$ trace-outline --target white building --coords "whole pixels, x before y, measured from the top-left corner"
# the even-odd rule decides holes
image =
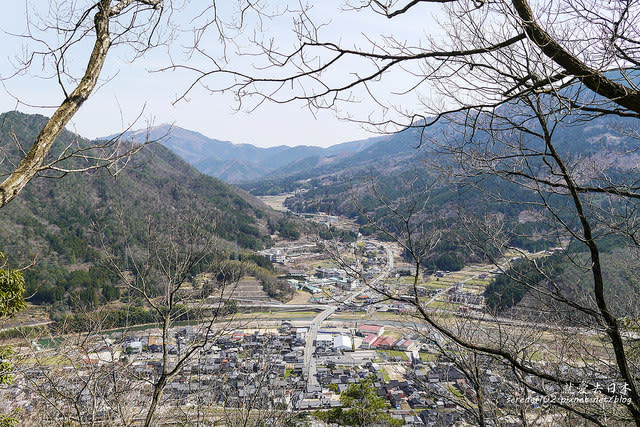
[[[316,346],[322,348],[330,348],[334,340],[333,339],[332,335],[327,333],[320,333],[317,335],[316,342]]]
[[[337,335],[333,337],[333,345],[334,349],[339,350],[351,350],[353,349],[352,345],[351,338],[345,335]]]
[[[304,340],[306,336],[307,330],[308,329],[303,327],[299,327],[295,329],[296,337],[296,338],[300,340]]]

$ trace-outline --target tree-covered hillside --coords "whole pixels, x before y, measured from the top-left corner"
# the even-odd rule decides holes
[[[268,223],[277,221],[279,216],[254,197],[217,179],[202,174],[162,146],[157,144],[147,146],[133,157],[123,170],[114,176],[104,169],[89,173],[69,174],[53,178],[39,177],[32,181],[21,195],[0,211],[0,236],[1,248],[15,266],[25,265],[35,258],[35,265],[26,271],[27,293],[33,303],[54,302],[70,305],[77,301],[91,305],[118,298],[119,292],[114,286],[118,279],[100,261],[107,252],[126,267],[128,253],[125,244],[131,248],[143,243],[150,227],[167,230],[176,223],[199,219],[202,233],[214,234],[222,238],[216,250],[227,253],[263,248],[270,243]],[[18,150],[26,148],[45,121],[45,117],[12,112],[0,115],[0,134],[3,150],[0,165],[4,173],[15,160]],[[68,131],[64,131],[49,156],[56,156],[67,144],[89,144],[86,140]]]

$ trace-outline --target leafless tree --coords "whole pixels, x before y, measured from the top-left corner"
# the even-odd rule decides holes
[[[428,14],[434,10],[429,4],[438,4],[435,17],[427,20],[431,29],[418,40],[402,40],[393,35],[381,36],[365,31],[365,42],[360,45],[342,45],[339,34],[323,34],[324,22],[314,22],[311,7],[292,9],[296,24],[293,30],[299,43],[289,51],[279,48],[266,36],[254,38],[257,50],[250,53],[266,58],[257,71],[247,71],[217,62],[208,70],[192,69],[198,82],[210,83],[209,88],[216,91],[215,76],[222,75],[226,90],[234,89],[242,103],[251,107],[266,101],[278,102],[305,101],[313,108],[337,108],[362,96],[373,98],[385,113],[400,112],[401,123],[390,117],[373,122],[366,116],[362,122],[377,125],[422,126],[418,119],[431,123],[448,110],[466,110],[470,107],[492,108],[528,93],[550,92],[558,96],[558,89],[570,85],[579,86],[588,96],[579,100],[570,97],[565,100],[571,107],[601,114],[616,114],[632,117],[638,116],[638,90],[633,73],[638,64],[637,4],[624,1],[605,6],[594,0],[568,0],[560,3],[540,2],[532,5],[526,0],[501,1],[440,0],[370,1],[348,2],[343,9],[388,17],[390,31],[397,30],[392,23],[406,15]],[[399,93],[411,96],[422,89],[431,92],[434,81],[441,82],[440,92],[444,97],[424,105],[425,111],[407,115],[405,108],[385,102],[388,87],[376,84],[384,75],[400,70],[407,84],[394,88]],[[349,74],[335,75],[345,63],[361,64],[361,68]],[[190,68],[175,63],[172,68]],[[619,75],[610,75],[614,69]]]
[[[141,416],[143,409],[142,391],[146,382],[136,373],[136,367],[128,363],[121,350],[107,334],[104,328],[105,316],[95,312],[86,318],[92,320],[84,333],[75,332],[62,335],[26,332],[24,336],[26,347],[22,349],[21,367],[15,389],[38,398],[33,400],[34,406],[30,412],[21,414],[19,420],[23,423],[46,423],[52,425],[66,425],[73,423],[80,425],[100,425],[106,422],[119,425],[130,425]],[[34,348],[44,340],[54,344],[51,348],[45,349]]]
[[[472,391],[469,396],[460,396],[443,387],[433,395],[453,401],[477,425],[488,425],[510,415],[526,424],[542,414],[531,409],[534,405],[549,404],[555,411],[544,411],[558,423],[570,426],[577,416],[599,425],[616,422],[622,424],[631,421],[625,404],[582,404],[574,395],[561,393],[580,384],[584,389],[583,393],[592,393],[604,401],[615,402],[615,394],[601,388],[605,384],[622,384],[621,376],[616,373],[615,359],[610,342],[588,338],[605,332],[594,321],[567,322],[566,312],[594,312],[595,306],[566,293],[561,277],[553,276],[541,259],[529,259],[544,279],[534,280],[512,268],[508,258],[497,259],[494,245],[504,250],[510,240],[494,228],[487,228],[487,221],[482,222],[468,215],[446,230],[436,222],[442,214],[427,214],[426,204],[406,201],[402,198],[397,201],[381,200],[381,210],[388,211],[382,222],[370,216],[370,222],[386,236],[393,237],[413,266],[412,285],[388,280],[383,283],[369,283],[357,264],[345,259],[340,252],[334,251],[332,256],[346,269],[386,299],[412,305],[415,310],[414,323],[426,322],[442,340],[435,343],[441,356],[462,372]],[[536,306],[546,310],[542,316],[509,318],[500,313],[459,311],[455,308],[434,308],[430,306],[433,299],[421,285],[422,265],[437,253],[439,235],[458,232],[466,236],[464,241],[469,248],[483,254],[510,279],[526,287],[533,298],[543,301]],[[510,394],[510,403],[498,409],[495,405],[498,394]],[[630,364],[636,360],[632,342],[625,340]],[[493,386],[487,380],[493,374],[500,380],[490,393],[486,391]],[[446,291],[433,297],[445,302]],[[486,230],[484,236],[478,229]],[[416,211],[415,206],[424,207]]]
[[[190,302],[189,293],[184,289],[186,284],[194,273],[194,268],[212,261],[217,245],[216,235],[204,231],[204,220],[189,219],[184,221],[178,221],[172,226],[172,230],[159,230],[150,222],[147,239],[143,247],[129,247],[131,274],[121,269],[117,263],[113,264],[131,292],[141,296],[157,317],[161,333],[161,361],[159,375],[151,381],[153,391],[148,408],[145,412],[145,425],[152,425],[156,412],[166,385],[200,352],[207,349],[219,334],[223,334],[226,329],[224,325],[217,324],[226,313],[225,309],[237,278],[225,279],[217,285],[218,299],[209,304]],[[171,357],[170,332],[179,319],[202,319],[204,323],[200,325],[194,339],[190,342],[181,344],[180,337],[174,336],[177,347],[177,357]]]
[[[57,357],[64,359],[62,364],[28,379],[31,389],[39,392],[47,409],[45,419],[51,422],[89,424],[109,422],[126,425],[137,422],[143,417],[145,426],[153,424],[166,387],[196,355],[208,348],[216,336],[224,333],[225,325],[218,322],[227,310],[227,292],[233,281],[224,279],[217,283],[217,298],[209,304],[199,304],[190,299],[191,291],[184,288],[194,268],[210,261],[217,242],[213,233],[200,233],[199,222],[177,222],[170,230],[156,230],[151,223],[146,246],[128,247],[125,256],[133,271],[127,271],[114,259],[112,264],[130,293],[141,296],[146,308],[152,311],[160,326],[162,354],[159,372],[151,378],[137,375],[125,357],[121,359],[119,351],[111,351],[110,361],[94,359],[102,340],[106,318],[98,311],[86,317],[94,320],[88,333],[68,338]],[[106,0],[79,2],[61,0],[52,4],[41,14],[26,14],[26,31],[17,37],[27,41],[30,48],[18,62],[14,77],[32,72],[42,65],[44,76],[60,88],[63,98],[32,144],[23,147],[14,131],[2,144],[13,145],[19,159],[12,165],[8,155],[0,158],[4,180],[0,185],[0,209],[15,198],[30,180],[39,174],[58,177],[70,173],[105,168],[114,175],[141,146],[128,144],[119,137],[95,143],[80,140],[64,141],[60,149],[54,145],[64,129],[82,105],[101,84],[103,69],[110,53],[117,49],[127,54],[132,61],[145,57],[148,51],[168,43],[175,35],[174,12],[178,9],[171,0]],[[225,44],[227,26],[221,22],[215,1],[191,9],[198,22],[190,27],[196,34],[210,28],[217,29],[216,44]],[[171,331],[177,320],[202,320],[194,339],[179,349],[177,357],[172,356]],[[257,4],[238,2],[240,22],[248,11],[259,11]],[[77,70],[71,56],[86,54],[86,67]],[[64,372],[80,359],[87,365],[69,375]],[[151,395],[135,394],[136,386],[151,390]],[[26,105],[23,99],[16,95],[16,105]],[[86,51],[87,40],[94,45]]]
[[[163,0],[123,0],[119,1],[99,1],[80,4],[73,2],[61,2],[49,8],[49,16],[25,16],[26,30],[22,36],[39,46],[26,54],[16,66],[15,75],[23,74],[40,64],[50,73],[48,77],[58,85],[64,98],[31,145],[22,152],[21,160],[14,166],[0,185],[0,208],[11,201],[33,177],[44,170],[51,170],[61,173],[90,170],[100,167],[113,166],[137,151],[139,147],[128,147],[116,138],[93,145],[69,143],[53,157],[48,155],[57,138],[81,106],[91,95],[99,83],[101,73],[109,52],[113,47],[123,44],[131,46],[138,56],[158,43],[157,29],[164,18]],[[87,54],[86,68],[82,71],[74,70],[69,57],[88,39],[93,39],[93,47]],[[72,164],[63,162],[71,158],[83,160]],[[13,141],[1,141],[6,145]]]
[[[73,423],[80,425],[136,425],[141,423],[148,425],[180,416],[171,412],[172,397],[164,397],[165,388],[187,368],[192,370],[197,357],[210,349],[216,339],[228,333],[233,312],[229,298],[238,278],[224,272],[224,266],[216,262],[217,238],[203,226],[204,222],[193,219],[176,222],[170,229],[159,230],[150,220],[144,244],[135,245],[127,239],[127,271],[115,257],[110,259],[110,267],[120,275],[124,292],[132,298],[142,298],[144,311],[150,312],[153,322],[145,326],[155,331],[156,342],[148,344],[161,354],[152,366],[128,352],[128,341],[135,332],[130,324],[119,319],[114,326],[113,308],[98,309],[75,314],[68,323],[60,322],[58,331],[53,331],[51,336],[25,335],[26,347],[22,348],[22,370],[17,377],[20,382],[17,389],[27,390],[37,396],[36,409],[31,415],[33,422],[66,425]],[[223,279],[216,281],[215,298],[205,299],[192,287],[193,277],[201,269]],[[49,349],[34,349],[44,337],[54,345]],[[182,334],[178,321],[185,321],[192,325],[182,327],[187,333]],[[128,308],[122,305],[119,311],[126,312]]]
[[[578,297],[567,292],[552,274],[533,259],[533,268],[545,278],[543,288],[520,277],[515,278],[556,304],[549,312],[570,312],[581,317],[587,330],[602,338],[598,344],[575,338],[568,354],[557,340],[558,369],[551,372],[526,358],[522,348],[503,341],[481,341],[456,334],[441,323],[422,305],[417,293],[413,303],[423,320],[459,346],[500,359],[517,373],[526,387],[542,394],[546,390],[525,380],[529,376],[562,387],[584,382],[588,390],[600,390],[603,380],[624,385],[624,394],[604,390],[604,395],[618,402],[608,413],[599,407],[564,403],[558,406],[600,426],[613,421],[640,423],[640,403],[634,345],[625,319],[613,309],[620,303],[606,284],[600,238],[608,233],[623,240],[621,246],[632,253],[637,247],[637,164],[630,165],[619,175],[610,170],[633,150],[633,146],[612,153],[597,152],[574,157],[561,142],[560,130],[605,117],[630,136],[636,135],[640,108],[639,74],[640,4],[622,0],[605,4],[592,0],[540,1],[515,0],[507,1],[426,0],[422,1],[373,1],[351,2],[350,9],[382,15],[392,22],[406,15],[424,13],[429,3],[439,4],[438,29],[416,41],[366,33],[361,45],[344,45],[313,19],[308,9],[298,11],[295,30],[299,43],[289,51],[257,40],[257,51],[268,59],[254,72],[217,64],[196,76],[197,81],[213,81],[220,76],[222,90],[235,90],[241,103],[252,108],[266,101],[281,103],[303,101],[312,109],[333,108],[340,114],[345,104],[365,97],[375,102],[380,110],[357,120],[381,130],[415,128],[425,131],[418,142],[442,153],[451,176],[466,185],[476,185],[486,176],[529,189],[535,198],[525,203],[548,224],[551,238],[563,245],[583,246],[585,257],[576,257],[568,250],[565,255],[576,267],[589,273],[589,293]],[[486,235],[469,245],[494,257],[506,250],[510,230],[487,228],[488,221],[499,225],[499,217],[474,219],[474,236]],[[378,82],[386,76],[396,76],[406,83],[395,89],[410,98],[420,94],[429,99],[416,111],[388,101],[388,87]],[[339,74],[342,66],[362,65],[351,74]],[[491,189],[487,191],[496,200],[516,202]],[[401,223],[408,224],[406,214],[391,206]],[[417,266],[421,263],[417,245],[412,256]],[[410,236],[402,235],[402,244],[412,243]],[[571,372],[562,372],[560,366],[572,367]],[[389,299],[399,297],[387,292]],[[593,363],[594,356],[603,362]]]
[[[84,103],[102,85],[109,81],[111,77],[102,75],[109,58],[117,53],[132,62],[145,60],[153,49],[168,48],[167,63],[172,63],[172,43],[187,33],[194,39],[184,47],[189,52],[205,53],[205,49],[196,48],[202,43],[226,53],[226,43],[233,39],[233,31],[243,27],[247,16],[253,14],[262,18],[262,3],[240,0],[231,8],[228,4],[219,9],[216,1],[196,5],[170,0],[88,0],[79,2],[62,0],[47,5],[25,0],[24,30],[18,34],[6,34],[23,44],[22,51],[12,62],[13,72],[0,77],[7,95],[15,100],[17,108],[23,106],[54,110],[34,141],[23,146],[14,135],[0,142],[2,150],[18,151],[18,161],[3,154],[0,158],[3,180],[0,184],[0,208],[15,198],[29,181],[39,174],[51,172],[55,175],[105,168],[115,175],[131,156],[141,149],[141,144],[133,144],[118,137],[95,143],[84,141],[60,141],[61,148],[52,150],[57,139]],[[13,93],[7,82],[29,76],[51,82],[53,89],[58,88],[62,99],[59,105],[33,105],[18,93]],[[78,66],[78,58],[83,58],[85,62]],[[184,11],[187,16],[175,16]]]

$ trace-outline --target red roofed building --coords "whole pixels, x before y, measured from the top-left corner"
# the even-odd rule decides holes
[[[396,340],[395,338],[388,336],[386,337],[377,337],[375,341],[374,342],[370,344],[370,348],[383,349],[392,349],[394,344]]]
[[[378,336],[374,334],[368,334],[364,339],[360,347],[364,349],[368,349],[371,348],[372,344],[378,339]]]
[[[381,336],[384,332],[384,326],[382,325],[366,324],[359,326],[358,331],[364,335],[368,335],[372,334],[377,336]]]
[[[379,337],[374,344],[376,348],[387,349],[392,349],[396,340],[394,337],[388,336],[386,337]]]

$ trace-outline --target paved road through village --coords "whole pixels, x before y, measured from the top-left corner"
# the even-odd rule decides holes
[[[315,352],[315,347],[318,330],[323,322],[337,310],[339,304],[343,304],[351,302],[354,298],[364,290],[362,286],[348,294],[348,296],[343,302],[330,306],[321,312],[312,320],[305,338],[306,341],[304,353],[304,374],[307,379],[307,386],[319,386],[316,375],[317,371],[316,360],[313,356]],[[365,286],[373,286],[387,277],[394,267],[393,253],[390,247],[385,246],[387,257],[387,264],[380,274]]]

